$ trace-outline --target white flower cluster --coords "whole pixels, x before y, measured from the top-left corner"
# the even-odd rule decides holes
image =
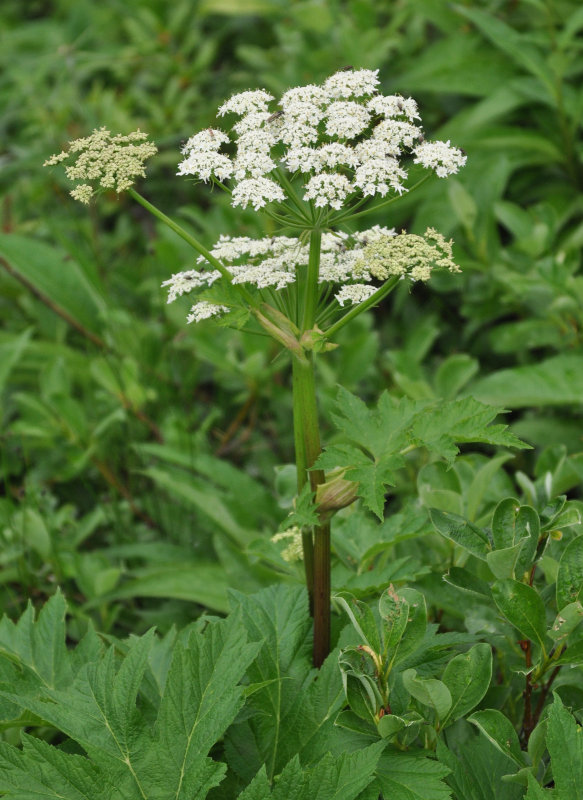
[[[282,559],[288,563],[292,563],[303,560],[303,552],[302,537],[300,528],[296,526],[292,526],[286,531],[278,533],[271,537],[272,543],[287,542],[287,545],[282,549],[281,554]]]
[[[156,146],[147,140],[147,135],[139,130],[126,135],[119,134],[114,136],[104,127],[96,130],[88,137],[74,140],[69,143],[69,150],[53,156],[44,162],[43,166],[52,166],[71,159],[73,163],[69,164],[65,170],[67,177],[73,181],[88,181],[78,184],[69,194],[84,204],[88,204],[94,192],[94,184],[96,180],[101,188],[112,189],[119,193],[131,187],[138,176],[145,177],[144,162],[158,151]]]
[[[402,194],[407,173],[401,162],[404,157],[413,156],[413,161],[433,170],[441,177],[457,172],[465,163],[466,155],[448,142],[426,142],[421,127],[416,123],[420,118],[415,100],[397,95],[384,95],[379,92],[378,70],[356,69],[349,67],[331,76],[321,85],[310,85],[288,89],[278,101],[279,108],[269,108],[274,97],[264,90],[245,91],[233,96],[219,108],[218,115],[234,114],[239,116],[230,134],[210,128],[190,138],[183,149],[184,159],[179,166],[178,175],[193,175],[204,181],[215,179],[221,182],[233,177],[232,205],[244,208],[251,204],[257,211],[270,202],[283,202],[287,195],[278,180],[277,168],[284,167],[289,172],[309,176],[304,185],[304,200],[314,201],[315,206],[339,209],[355,194],[385,196],[391,190]],[[234,157],[219,152],[222,146],[233,141],[237,148]]]
[[[402,233],[377,225],[367,230],[350,235],[346,233],[326,233],[322,235],[319,274],[319,283],[335,292],[334,296],[339,305],[362,303],[375,293],[380,283],[393,276],[408,277],[413,280],[427,280],[435,267],[444,268],[454,272],[459,270],[452,258],[451,243],[433,229],[428,229],[424,236]],[[256,240],[248,237],[221,236],[210,252],[225,265],[233,277],[233,283],[251,285],[259,289],[282,290],[294,283],[307,269],[310,249],[298,239],[284,236],[274,236]],[[161,285],[168,288],[168,303],[194,289],[208,288],[221,277],[218,271],[208,269],[209,263],[201,255],[198,260],[203,270],[190,270],[175,274]],[[192,307],[188,321],[197,321],[228,312],[228,307],[220,304],[210,303],[203,299]]]

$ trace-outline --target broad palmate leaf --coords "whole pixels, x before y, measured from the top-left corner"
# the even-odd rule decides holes
[[[308,609],[307,593],[300,587],[275,585],[249,597],[233,592],[234,603],[238,603],[249,640],[262,643],[259,653],[247,672],[250,682],[262,687],[248,698],[244,717],[230,727],[226,737],[226,752],[229,765],[245,783],[250,782],[264,765],[268,781],[272,781],[297,754],[303,766],[315,763],[331,749],[335,718],[344,701],[344,697],[337,650],[328,657],[319,672],[313,668],[311,658],[311,636],[312,624]]]
[[[302,769],[299,757],[295,756],[286,766],[276,781],[272,790],[264,766],[240,796],[238,800],[354,800],[374,780],[377,763],[384,746],[382,741],[365,748],[336,758],[330,754],[325,755],[317,764],[306,769]]]
[[[471,397],[450,401],[414,402],[407,398],[395,400],[386,391],[382,394],[376,408],[370,410],[364,402],[341,387],[336,398],[335,424],[347,440],[327,447],[314,466],[320,469],[347,468],[345,479],[359,482],[358,493],[367,507],[382,519],[386,486],[395,485],[397,471],[404,465],[404,453],[421,446],[441,457],[451,465],[459,451],[457,443],[478,442],[507,447],[529,447],[507,430],[507,426],[490,424],[501,410],[484,405]]]
[[[52,798],[102,800],[143,800],[144,796],[152,800],[203,800],[210,789],[222,780],[226,766],[207,757],[208,752],[233,720],[243,704],[243,687],[238,684],[259,646],[247,643],[247,636],[238,614],[233,614],[229,619],[210,623],[204,632],[192,631],[186,643],[178,641],[175,646],[163,693],[155,720],[147,719],[140,707],[139,690],[146,671],[154,637],[153,631],[139,638],[134,638],[121,658],[113,646],[90,663],[81,664],[68,685],[55,688],[23,682],[17,689],[4,683],[0,695],[44,720],[78,743],[88,756],[74,756],[26,736],[23,751],[4,744],[0,752],[0,790],[9,798]],[[40,636],[41,617],[37,623],[29,623],[34,636]],[[63,656],[61,645],[53,638],[50,643]]]

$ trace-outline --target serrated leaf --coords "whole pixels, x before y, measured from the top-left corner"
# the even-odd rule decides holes
[[[448,463],[452,463],[460,450],[455,443],[474,442],[482,442],[500,446],[524,448],[529,446],[520,441],[516,436],[507,430],[508,426],[490,424],[501,411],[493,407],[484,405],[472,397],[461,399],[426,408],[417,415],[412,426],[411,437],[415,446],[422,446],[444,458]]]
[[[247,707],[254,713],[246,720],[231,726],[226,738],[226,748],[229,764],[243,780],[250,781],[262,765],[266,765],[268,777],[271,781],[298,752],[307,760],[320,758],[326,751],[329,733],[333,726],[335,713],[340,709],[344,695],[336,654],[330,654],[319,674],[312,666],[310,641],[312,626],[305,589],[277,584],[250,597],[233,592],[233,600],[241,608],[243,624],[250,640],[263,643],[257,657],[246,672],[251,683],[271,681],[248,699]]]
[[[0,622],[0,654],[18,663],[44,687],[57,688],[68,685],[72,677],[69,655],[65,643],[65,625],[66,603],[59,589],[43,607],[35,621],[35,613],[30,603],[18,622],[14,623],[5,615]]]
[[[480,643],[471,648],[467,653],[461,654],[453,658],[448,664],[442,676],[442,681],[450,691],[452,702],[449,712],[443,722],[443,726],[448,722],[452,722],[464,716],[470,711],[481,701],[489,687],[492,674],[492,655],[491,648],[488,644]]]
[[[450,768],[451,772],[446,781],[453,788],[455,800],[521,800],[524,790],[522,786],[506,782],[502,778],[516,767],[507,755],[503,755],[485,736],[476,736],[466,740],[455,752],[444,745],[441,737],[437,742],[437,754],[439,762]]]
[[[306,483],[299,494],[295,499],[293,509],[285,520],[284,529],[296,526],[300,528],[305,527],[317,526],[320,522],[317,510],[318,504],[314,503],[315,492],[311,491],[310,483]]]
[[[521,634],[524,638],[537,643],[545,654],[546,621],[545,608],[542,598],[533,587],[512,579],[496,581],[492,586],[492,596],[498,608],[504,616]]]
[[[22,733],[23,750],[19,750],[4,743],[0,743],[0,791],[13,800],[29,800],[33,797],[46,800],[106,800],[117,796],[102,770],[82,756],[65,753],[44,741]]]
[[[447,767],[421,753],[415,752],[400,753],[391,751],[387,751],[382,755],[377,768],[378,779],[382,789],[383,796],[392,800],[448,800],[451,796],[451,791],[443,779],[450,771]]]

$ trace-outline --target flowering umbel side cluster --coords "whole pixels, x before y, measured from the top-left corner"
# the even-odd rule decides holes
[[[51,166],[70,160],[65,170],[67,177],[73,181],[82,181],[70,193],[73,197],[86,205],[94,193],[96,185],[106,189],[114,189],[118,194],[132,186],[136,177],[145,177],[144,162],[157,153],[157,147],[146,139],[148,135],[138,130],[126,135],[113,135],[104,127],[96,130],[88,137],[70,141],[69,150],[53,156],[44,162],[44,166]]]
[[[460,271],[452,257],[452,242],[447,240],[433,229],[428,229],[424,236],[402,233],[397,235],[395,230],[379,226],[351,235],[341,232],[324,234],[322,238],[318,279],[322,289],[331,291],[339,305],[360,303],[372,296],[382,282],[393,276],[418,280],[428,280],[433,268],[445,268],[452,272]],[[222,236],[210,252],[229,269],[233,284],[247,284],[265,292],[285,290],[293,284],[308,265],[309,248],[296,238],[278,236],[255,239],[240,237]],[[229,307],[204,299],[204,290],[223,280],[218,271],[208,269],[209,265],[201,255],[197,261],[204,267],[201,271],[194,269],[178,273],[161,285],[168,287],[168,303],[173,302],[178,297],[196,290],[203,290],[203,298],[193,305],[187,322],[199,321],[228,312]]]
[[[378,70],[349,70],[333,74],[321,85],[309,85],[290,89],[283,94],[276,107],[270,105],[275,98],[264,90],[246,91],[235,95],[218,109],[218,116],[235,115],[239,117],[228,134],[222,130],[209,128],[191,137],[183,148],[184,159],[179,166],[178,175],[193,175],[204,181],[233,179],[232,205],[259,209],[272,201],[281,202],[286,199],[285,186],[278,178],[278,170],[283,169],[292,174],[301,173],[304,177],[303,198],[316,206],[338,210],[355,195],[370,196],[404,192],[407,173],[403,162],[406,158],[433,170],[440,178],[456,172],[465,164],[466,156],[448,142],[425,142],[416,102],[412,99],[394,95],[385,96],[378,91]],[[235,143],[234,156],[221,151],[223,146]]]

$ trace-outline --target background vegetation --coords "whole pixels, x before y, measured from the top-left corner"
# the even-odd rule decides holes
[[[451,399],[466,394],[509,411],[504,421],[533,448],[513,454],[471,447],[448,472],[427,453],[413,457],[399,486],[387,498],[386,519],[380,529],[358,508],[343,512],[335,535],[333,585],[372,600],[389,582],[423,591],[430,618],[443,631],[488,636],[505,653],[497,611],[465,608],[458,587],[441,579],[451,565],[469,566],[429,521],[428,507],[489,528],[497,503],[510,496],[533,508],[567,543],[581,535],[583,348],[583,138],[583,10],[575,0],[486,0],[456,4],[423,0],[384,3],[373,0],[194,0],[125,2],[80,0],[4,0],[0,13],[0,215],[0,364],[2,491],[0,499],[0,594],[2,607],[14,618],[24,611],[28,597],[39,606],[61,586],[70,604],[69,642],[79,641],[91,620],[100,632],[120,637],[156,626],[162,634],[190,623],[203,612],[226,613],[228,586],[247,594],[278,581],[298,584],[302,574],[285,563],[269,539],[290,509],[295,489],[288,360],[271,341],[207,324],[185,327],[187,300],[167,307],[160,283],[193,260],[178,238],[156,226],[126,197],[106,196],[88,212],[70,200],[65,180],[40,165],[68,141],[103,125],[114,131],[146,130],[160,148],[143,190],[208,245],[222,233],[265,236],[270,224],[251,212],[235,213],[225,198],[174,176],[181,142],[213,121],[219,103],[235,91],[262,86],[277,95],[293,85],[319,81],[346,64],[379,69],[383,91],[411,95],[418,101],[431,138],[449,139],[468,153],[468,165],[455,179],[432,181],[371,221],[422,233],[429,224],[453,239],[461,274],[435,277],[428,288],[403,286],[381,307],[343,332],[341,348],[319,360],[322,421],[327,426],[338,383],[372,403],[385,388],[395,397]],[[512,672],[515,644],[502,656],[487,700],[521,726],[523,681]],[[583,714],[583,680],[578,666],[553,684],[576,714]],[[553,586],[560,557],[558,539],[550,543],[540,575]],[[561,527],[548,508],[566,493],[571,516]],[[473,572],[488,581],[485,566]]]

